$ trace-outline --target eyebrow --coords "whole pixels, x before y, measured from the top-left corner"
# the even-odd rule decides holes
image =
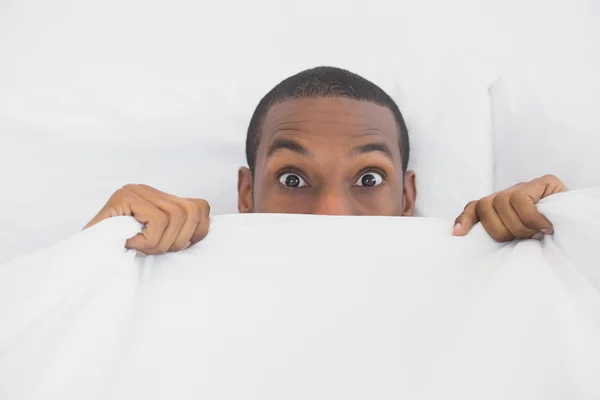
[[[393,155],[391,150],[387,144],[383,143],[370,143],[364,145],[353,148],[350,152],[351,156],[356,156],[369,153],[375,152],[379,152],[385,155],[391,160],[393,160]]]
[[[267,157],[268,157],[281,150],[288,150],[299,154],[305,156],[311,156],[311,153],[303,146],[295,141],[288,139],[275,139],[270,145],[267,152]]]

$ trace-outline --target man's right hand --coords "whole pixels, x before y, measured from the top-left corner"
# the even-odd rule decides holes
[[[183,250],[203,239],[208,234],[210,206],[206,201],[201,199],[185,199],[170,195],[145,185],[129,184],[116,191],[98,214],[86,225],[85,229],[107,218],[118,216],[132,216],[139,222],[145,225],[141,233],[126,241],[126,248],[137,250],[145,254],[154,255]]]

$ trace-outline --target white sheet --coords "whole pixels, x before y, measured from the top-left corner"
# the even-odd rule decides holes
[[[600,189],[554,195],[541,203],[540,209],[555,224],[555,234],[541,242],[530,240],[501,245],[491,240],[479,226],[465,238],[450,237],[450,221],[415,218],[334,217],[279,215],[238,215],[213,217],[209,236],[198,245],[182,253],[156,257],[138,257],[122,248],[124,240],[140,229],[131,218],[112,218],[59,244],[0,267],[0,398],[5,399],[241,399],[401,399],[591,399],[600,397],[600,264],[596,247],[600,240]]]

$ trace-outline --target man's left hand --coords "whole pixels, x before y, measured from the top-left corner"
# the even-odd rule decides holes
[[[492,238],[500,243],[515,239],[528,238],[542,239],[544,235],[553,233],[553,224],[537,211],[536,205],[540,200],[553,194],[567,191],[565,185],[556,177],[552,175],[547,175],[525,183],[521,183],[507,189],[467,204],[463,212],[455,221],[453,236],[465,236],[476,223],[480,222]]]

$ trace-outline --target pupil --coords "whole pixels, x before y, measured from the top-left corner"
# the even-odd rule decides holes
[[[376,180],[373,174],[367,174],[362,177],[362,182],[363,186],[373,186],[376,184]]]
[[[297,175],[288,175],[285,180],[286,186],[291,187],[296,187],[299,185],[300,181]]]

